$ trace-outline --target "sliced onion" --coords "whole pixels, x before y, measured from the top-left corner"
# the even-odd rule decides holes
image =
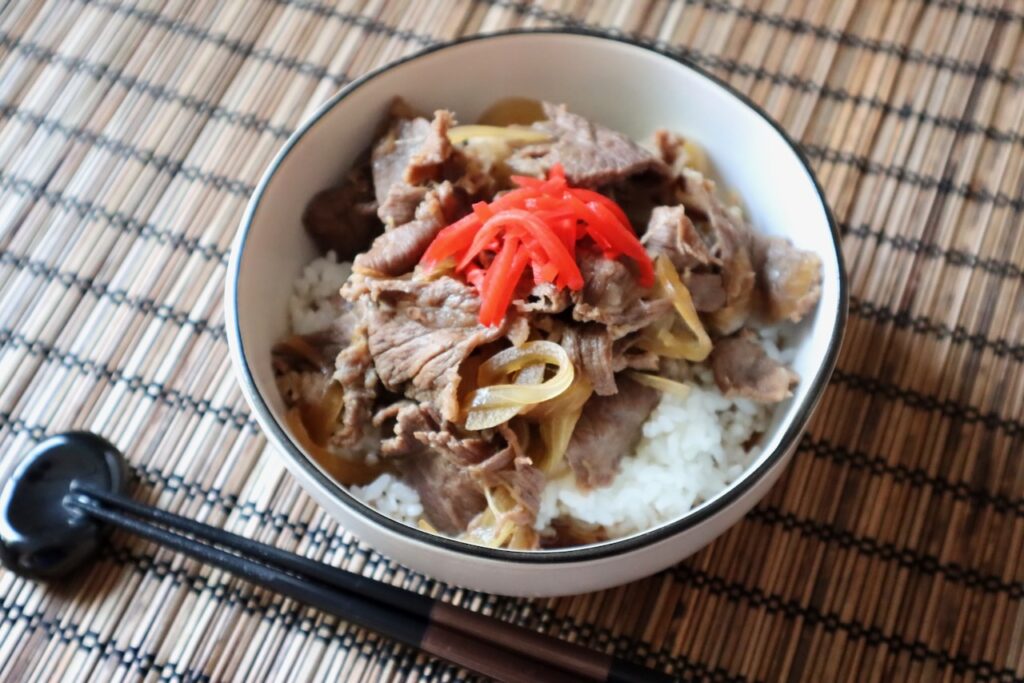
[[[454,144],[459,144],[473,138],[491,138],[500,139],[510,143],[519,143],[528,144],[549,141],[552,137],[546,133],[531,128],[507,126],[473,125],[462,125],[448,129],[448,138]]]
[[[538,458],[537,467],[547,474],[554,472],[561,464],[584,405],[593,393],[593,387],[585,376],[577,375],[569,389],[556,398],[539,405],[530,411],[530,418],[540,418],[539,431],[544,448],[543,452]]]
[[[687,397],[690,393],[691,387],[680,382],[659,376],[650,374],[630,371],[626,373],[630,378],[638,383],[668,394],[683,398]]]
[[[511,407],[482,408],[473,415],[474,422],[482,424],[486,423],[490,426],[495,426],[509,421],[521,412],[522,408],[518,406]],[[542,383],[546,368],[546,364],[542,362],[526,366],[515,375],[514,384],[519,385],[537,385]],[[467,428],[472,429],[467,423]]]
[[[478,388],[468,395],[466,401],[466,429],[479,430],[497,426],[531,406],[554,398],[567,390],[572,383],[575,374],[573,365],[564,349],[558,344],[548,341],[530,341],[519,347],[508,348],[496,354],[481,366],[478,375]],[[537,384],[507,383],[509,377],[528,366],[549,364],[556,366],[557,370],[551,378]],[[497,413],[495,409],[508,409]]]
[[[680,279],[677,271],[665,255],[661,254],[656,259],[656,273],[659,285],[664,288],[671,298],[676,309],[691,334],[693,338],[680,340],[679,351],[683,358],[695,362],[699,362],[705,360],[712,350],[712,343],[700,320],[688,290]]]

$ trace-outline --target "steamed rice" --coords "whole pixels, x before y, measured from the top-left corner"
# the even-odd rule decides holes
[[[587,523],[604,525],[612,538],[644,530],[683,515],[699,503],[715,495],[737,478],[757,455],[757,447],[746,451],[744,444],[768,426],[769,408],[748,400],[726,398],[715,386],[707,368],[699,368],[687,379],[692,389],[685,398],[666,393],[642,427],[642,437],[631,456],[623,458],[617,475],[609,486],[581,491],[571,473],[548,483],[543,491],[536,527],[543,530],[556,517],[568,515]]]
[[[308,264],[294,281],[289,304],[289,311],[292,333],[302,335],[309,334],[328,327],[342,313],[342,301],[339,291],[353,270],[351,262],[338,262],[334,252],[330,251],[323,257],[317,258]]]
[[[665,394],[642,428],[642,438],[633,453],[622,460],[618,475],[609,486],[585,491],[576,486],[572,474],[548,482],[543,492],[535,528],[543,531],[559,516],[571,516],[581,521],[605,526],[611,537],[628,535],[680,517],[736,480],[759,454],[759,447],[743,448],[756,435],[766,430],[773,408],[746,399],[725,397],[716,387],[708,367],[679,363],[668,373],[692,386],[686,398]],[[293,332],[305,334],[327,326],[340,313],[338,291],[351,273],[351,262],[338,262],[333,252],[310,263],[295,281],[289,309]],[[424,512],[416,490],[390,474],[384,474],[365,486],[351,486],[350,493],[390,517],[415,527]],[[761,330],[762,344],[770,357],[785,363],[792,359],[777,328]]]

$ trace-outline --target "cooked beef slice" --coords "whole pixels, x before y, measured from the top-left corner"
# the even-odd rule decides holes
[[[798,249],[784,238],[763,236],[753,233],[738,211],[728,208],[716,197],[714,184],[692,169],[683,169],[680,177],[682,205],[657,207],[652,214],[643,241],[651,255],[665,254],[670,259],[693,296],[695,306],[700,313],[713,313],[708,318],[711,328],[720,335],[728,335],[741,328],[755,304],[768,322],[785,320],[798,321],[812,309],[820,296],[821,264],[816,254]]]
[[[295,335],[275,345],[272,353],[277,384],[287,405],[291,407],[297,406],[308,416],[317,414],[331,387],[337,382],[341,391],[341,411],[335,423],[329,426],[328,442],[331,446],[349,450],[364,450],[364,433],[376,395],[376,377],[366,343],[363,306],[349,304],[332,325],[325,329],[308,335]]]
[[[372,238],[382,230],[382,226],[376,215],[377,206],[372,189],[367,164],[362,164],[350,173],[339,186],[321,191],[313,197],[307,205],[302,218],[306,230],[321,252],[334,251],[341,261],[349,260],[366,248]]]
[[[514,509],[504,515],[504,519],[509,520],[520,526],[532,527],[535,521],[540,504],[540,497],[546,482],[546,477],[542,471],[533,466],[529,458],[516,458],[514,462],[514,468],[501,470],[489,475],[488,482],[493,485],[500,484],[508,488],[517,504]]]
[[[397,458],[422,455],[428,447],[414,435],[419,432],[429,431],[437,428],[437,420],[427,407],[410,400],[399,400],[377,411],[373,416],[373,424],[381,430],[380,456],[384,458]]]
[[[682,136],[664,129],[657,129],[654,134],[654,146],[661,160],[672,169],[674,175],[678,175],[686,167],[689,156],[685,147],[686,141]]]
[[[358,310],[347,302],[343,302],[343,311],[329,327],[306,335],[293,335],[273,346],[272,357],[276,383],[286,404],[290,407],[298,406],[307,417],[319,423],[324,416],[320,410],[335,379],[333,375],[336,359],[340,352],[349,345],[359,328]],[[337,425],[323,424],[323,428],[332,432],[337,429]]]
[[[487,327],[478,323],[479,299],[473,288],[451,277],[445,276],[431,281],[411,280],[382,280],[368,279],[365,283],[369,305],[369,347],[377,373],[387,389],[432,405],[443,420],[456,421],[459,416],[458,396],[459,366],[478,346],[500,339],[506,332],[508,317],[501,326]]]
[[[539,282],[532,287],[525,297],[513,300],[513,306],[522,313],[530,312],[554,314],[561,313],[569,307],[571,301],[568,289],[564,288],[556,288],[553,284],[545,282]]]
[[[704,239],[688,217],[682,205],[670,206],[661,206],[654,209],[642,240],[652,258],[664,254],[679,272],[682,280],[691,294],[696,310],[703,313],[718,311],[725,306],[728,298],[721,269],[721,261],[710,253]]]
[[[589,121],[584,117],[569,112],[565,106],[543,103],[543,109],[549,120],[536,123],[534,127],[551,135],[552,141],[523,147],[517,150],[506,160],[506,165],[516,174],[542,176],[554,163],[561,163],[570,182],[576,186],[597,187],[618,182],[628,177],[647,172],[667,175],[667,167],[649,151],[638,145],[626,135]]]
[[[611,396],[595,396],[588,400],[577,423],[565,455],[566,461],[573,472],[579,485],[585,487],[596,487],[608,485],[614,479],[620,459],[632,450],[640,439],[642,426],[660,399],[658,392],[620,375],[617,379],[619,392]]]
[[[442,533],[455,535],[464,531],[471,520],[484,509],[486,502],[482,489],[468,470],[440,453],[430,450],[416,456],[404,458],[399,461],[399,470],[403,480],[418,492],[426,520]]]
[[[423,198],[414,213],[414,219],[391,228],[376,238],[368,250],[355,257],[354,266],[358,271],[380,277],[404,275],[412,270],[441,229],[459,217],[463,206],[450,182],[445,181],[431,189],[424,191]]]
[[[414,220],[386,232],[375,239],[370,249],[356,257],[353,266],[360,272],[382,277],[403,275],[413,270],[415,266],[437,234],[445,225],[431,221]]]
[[[753,254],[757,275],[757,283],[766,316],[771,323],[786,320],[797,322],[813,309],[821,295],[821,260],[814,252],[797,249],[786,238],[755,236]]]
[[[724,286],[723,275],[718,272],[687,271],[681,274],[681,278],[690,293],[696,310],[701,313],[710,313],[718,311],[724,307],[727,301],[727,294]]]
[[[572,315],[575,320],[583,322],[595,322],[606,326],[612,338],[616,339],[646,326],[660,317],[670,312],[673,303],[667,298],[655,298],[652,290],[640,287],[634,275],[622,261],[604,258],[601,254],[593,250],[581,249],[576,256],[584,281],[582,290],[572,293],[574,304]]]
[[[431,121],[421,117],[410,119],[401,118],[394,120],[391,127],[375,146],[372,153],[372,172],[375,195],[379,206],[378,213],[381,220],[391,226],[400,224],[399,220],[413,214],[422,197],[414,188],[441,179],[442,167],[451,154],[452,148],[447,136],[448,128],[454,124],[454,117],[449,111],[438,110]]]
[[[489,441],[473,436],[461,436],[454,431],[454,427],[449,424],[443,428],[432,430],[422,430],[415,433],[415,437],[432,451],[441,455],[461,467],[470,467],[488,459],[495,453],[495,448]]]
[[[715,184],[699,173],[690,169],[684,169],[681,178],[683,185],[683,202],[687,214],[701,233],[710,252],[721,264],[722,285],[726,298],[725,305],[707,317],[711,328],[720,335],[728,335],[739,329],[747,319],[752,307],[755,281],[755,275],[750,252],[751,244],[751,230],[737,211],[728,208],[716,197]]]
[[[333,378],[341,384],[343,407],[340,423],[330,440],[330,445],[341,448],[362,448],[366,426],[371,423],[371,417],[377,394],[377,377],[368,347],[365,327],[359,327],[351,341],[337,356]]]
[[[641,240],[653,258],[663,253],[679,271],[701,267],[717,266],[721,263],[709,252],[706,244],[694,225],[686,215],[685,207],[681,205],[674,206],[660,206],[654,209],[646,230]]]
[[[546,483],[546,477],[525,453],[519,438],[510,423],[498,426],[497,431],[506,441],[506,447],[497,451],[489,458],[470,468],[471,472],[484,487],[505,486],[516,501],[516,507],[505,514],[503,518],[521,526],[532,527],[540,504],[540,495]]]
[[[456,426],[442,421],[430,405],[408,400],[400,400],[379,410],[373,417],[373,421],[386,437],[381,441],[380,456],[394,461],[402,477],[419,492],[427,521],[445,533],[454,534],[464,531],[469,521],[483,509],[482,486],[472,467],[493,457],[497,448],[491,443],[477,436],[460,436]]]
[[[710,357],[710,361],[716,383],[726,396],[738,396],[764,403],[773,403],[781,401],[791,395],[791,390],[798,380],[798,376],[791,370],[769,357],[760,344],[748,333],[716,341]]]
[[[403,225],[413,220],[416,209],[425,197],[428,191],[425,186],[415,186],[402,182],[397,182],[390,187],[385,200],[380,206],[377,212],[379,218],[388,229]]]
[[[639,335],[630,335],[614,341],[612,353],[612,371],[619,372],[628,369],[655,371],[659,369],[660,358],[656,353],[645,351],[637,346]]]
[[[617,390],[613,369],[613,340],[604,326],[595,323],[567,324],[563,329],[561,344],[574,364],[576,371],[581,373],[590,381],[596,394],[603,396],[615,394]]]

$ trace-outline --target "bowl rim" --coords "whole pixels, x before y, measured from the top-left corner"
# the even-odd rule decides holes
[[[248,203],[232,246],[226,281],[227,332],[239,381],[261,427],[287,456],[352,512],[407,539],[456,553],[521,565],[544,565],[588,562],[627,554],[669,539],[712,518],[739,500],[772,470],[798,441],[835,368],[848,316],[848,283],[838,227],[823,190],[806,157],[797,144],[767,112],[740,91],[683,56],[666,49],[661,41],[643,40],[581,27],[551,27],[547,28],[519,28],[467,36],[434,45],[377,68],[352,81],[334,94],[301,123],[285,142],[264,173]],[[785,430],[777,448],[741,479],[731,484],[718,496],[674,520],[626,537],[586,546],[528,551],[486,547],[427,532],[395,520],[361,501],[327,475],[295,442],[275,417],[257,387],[245,353],[238,317],[238,282],[242,254],[249,231],[266,189],[282,162],[308,131],[346,97],[371,80],[395,68],[438,51],[469,43],[525,35],[543,35],[583,37],[623,44],[649,51],[668,58],[708,79],[764,119],[792,150],[803,167],[817,194],[830,229],[838,270],[838,309],[823,361],[811,382],[807,395]]]

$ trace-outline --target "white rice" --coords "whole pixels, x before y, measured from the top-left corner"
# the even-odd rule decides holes
[[[291,329],[294,334],[308,334],[329,326],[339,316],[341,301],[339,290],[351,274],[352,268],[351,262],[338,262],[334,252],[328,252],[326,256],[315,259],[305,267],[300,275],[295,279],[289,305]]]
[[[419,519],[423,515],[423,510],[418,493],[412,488],[392,475],[386,473],[381,475],[366,486],[353,486],[349,487],[350,492],[356,497],[386,515],[404,523],[416,526]]]
[[[757,455],[757,447],[746,451],[743,446],[752,436],[766,428],[770,413],[766,407],[748,400],[727,398],[715,387],[707,368],[694,368],[688,381],[692,388],[686,398],[665,394],[642,428],[642,438],[632,454],[622,459],[618,473],[610,486],[589,490],[579,489],[572,473],[548,483],[543,492],[536,527],[543,530],[558,516],[570,516],[587,523],[604,525],[613,538],[647,529],[685,514],[696,505],[717,494],[737,478]]]
[[[544,531],[556,517],[570,516],[588,523],[604,525],[612,537],[628,535],[680,517],[736,480],[759,453],[759,448],[746,449],[742,446],[768,426],[772,408],[744,399],[726,398],[716,387],[708,367],[680,364],[669,373],[693,386],[686,398],[665,395],[642,427],[642,437],[634,452],[622,460],[619,473],[610,486],[586,491],[578,488],[571,474],[549,482],[542,495],[536,528]],[[296,280],[289,306],[293,332],[306,334],[329,325],[340,311],[338,291],[351,273],[351,262],[338,262],[333,252],[310,263]],[[366,486],[349,487],[353,495],[398,521],[415,526],[424,512],[417,491],[390,474],[384,474]],[[786,348],[785,329],[771,328],[759,331],[767,355],[786,364],[792,360],[792,351]]]

